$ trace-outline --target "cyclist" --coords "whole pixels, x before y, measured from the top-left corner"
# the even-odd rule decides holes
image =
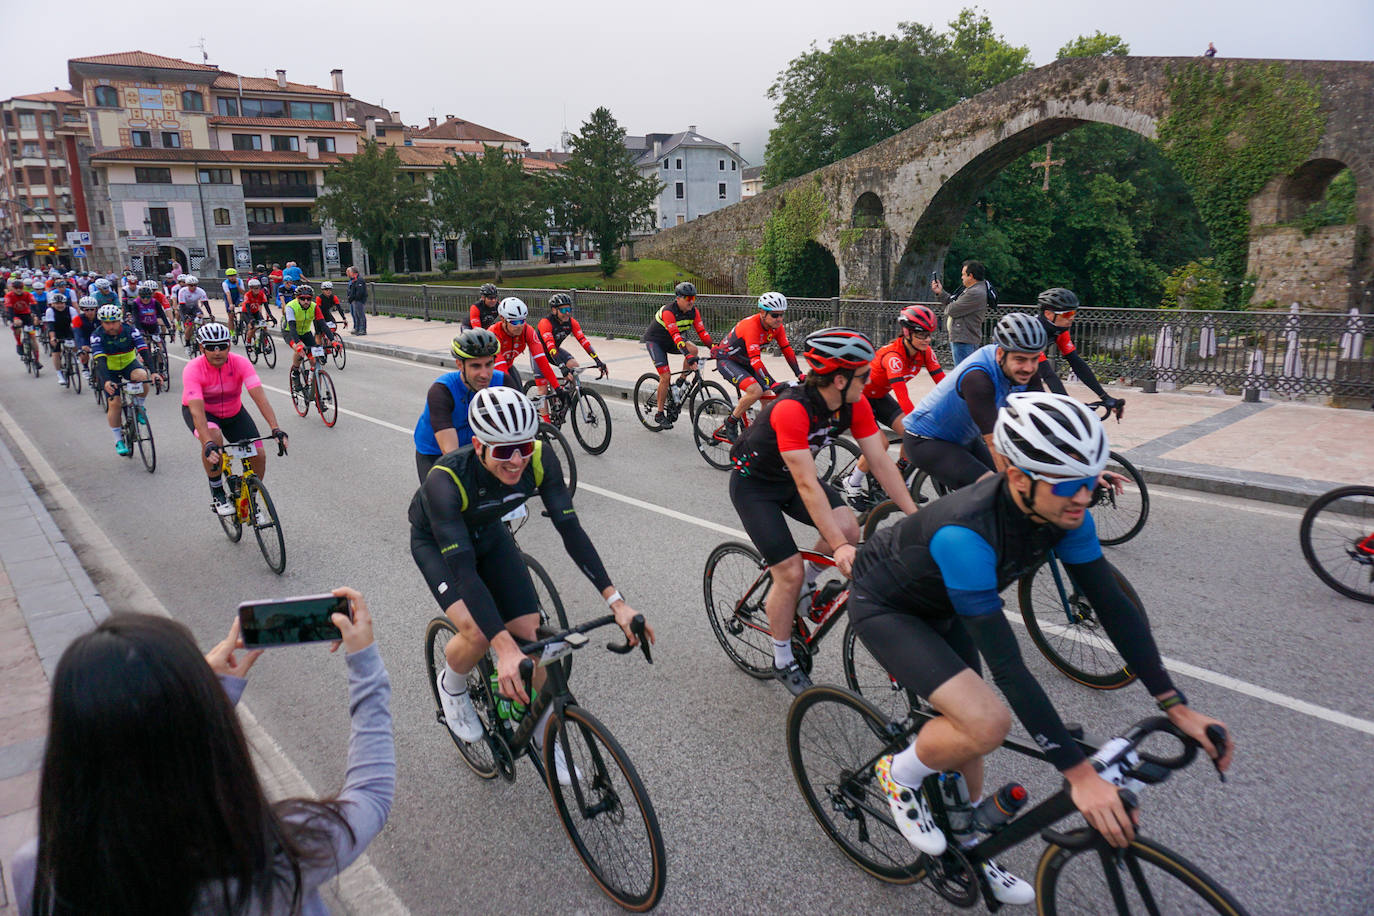
[[[500,345],[496,336],[486,329],[467,329],[453,338],[450,347],[458,369],[442,375],[430,386],[426,399],[426,404],[417,423],[413,437],[416,449],[416,465],[421,483],[439,457],[467,445],[473,433],[467,423],[468,405],[476,393],[488,387],[508,385],[505,374],[493,368]]]
[[[945,374],[934,354],[931,341],[938,324],[935,312],[923,305],[908,305],[899,315],[899,336],[877,351],[864,395],[869,402],[879,423],[891,429],[899,436],[903,434],[902,422],[913,409],[906,383],[925,368],[937,384],[944,378]],[[849,477],[840,482],[841,493],[847,498],[861,497],[863,484],[868,470],[867,459],[862,457]]]
[[[96,385],[94,376],[90,371],[90,357],[91,351],[90,338],[98,327],[97,311],[99,307],[96,297],[87,295],[79,300],[80,322],[74,322],[73,340],[78,350],[78,355],[91,386]]]
[[[788,306],[787,298],[779,292],[765,292],[757,301],[758,312],[739,321],[712,354],[719,358],[718,369],[740,390],[740,400],[726,420],[722,432],[732,442],[738,437],[741,425],[749,410],[776,384],[762,361],[762,346],[776,341],[794,376],[800,379],[802,375],[795,353],[786,336],[783,317]]]
[[[994,343],[980,347],[962,361],[908,414],[903,424],[903,453],[909,462],[949,488],[958,489],[998,470],[1005,470],[1005,461],[992,449],[992,435],[999,408],[1005,405],[1009,393],[1023,391],[1035,372],[1048,337],[1036,317],[1023,313],[1010,313],[1000,318],[994,330]]]
[[[249,339],[255,325],[260,322],[264,314],[269,322],[275,324],[276,320],[272,315],[267,295],[263,288],[261,279],[255,277],[249,280],[247,285],[248,289],[243,301],[239,322],[239,328],[245,340]]]
[[[314,290],[309,285],[301,284],[294,289],[295,296],[283,306],[282,331],[283,338],[295,350],[290,372],[293,383],[299,384],[299,367],[307,352],[317,346],[316,331],[323,331],[323,317],[314,301]]]
[[[437,685],[446,723],[455,736],[466,742],[482,740],[483,728],[468,693],[467,677],[489,647],[495,652],[500,694],[529,703],[518,667],[525,656],[515,639],[532,640],[539,622],[537,597],[520,549],[500,518],[538,493],[570,557],[603,597],[633,646],[639,641],[629,630],[635,612],[613,585],[590,538],[578,520],[556,455],[535,439],[540,419],[533,405],[521,391],[505,387],[488,387],[475,394],[467,410],[472,443],[439,458],[409,504],[411,553],[434,597],[458,631],[447,643]],[[564,786],[571,783],[566,761],[556,754],[556,777]],[[534,729],[536,744],[541,743],[547,719],[542,717]],[[541,686],[544,670],[537,667],[533,686]],[[646,627],[645,637],[654,642],[653,629]]]
[[[669,379],[670,372],[667,353],[670,346],[684,355],[683,370],[688,371],[697,365],[697,347],[682,336],[689,326],[694,328],[700,340],[708,349],[713,346],[711,337],[695,304],[696,289],[693,283],[684,281],[675,285],[673,301],[658,312],[641,339],[653,361],[659,375],[654,422],[662,429],[669,429],[673,426],[664,415],[664,406],[670,384]]]
[[[848,577],[860,533],[857,519],[833,488],[819,479],[813,455],[831,440],[849,430],[873,465],[875,476],[907,514],[916,509],[895,465],[862,391],[875,350],[867,336],[849,328],[828,328],[811,333],[803,343],[803,356],[812,369],[801,385],[787,389],[765,407],[758,420],[746,428],[730,452],[734,466],[729,483],[730,498],[750,538],[770,568],[774,580],[765,604],[774,646],[774,674],[795,695],[812,685],[794,657],[790,642],[799,603],[810,600],[820,570],[803,563],[786,516],[818,529],[820,536],[815,550],[832,553],[839,571]]]
[[[35,316],[40,315],[45,311],[50,288],[51,280],[45,280],[41,276],[31,281],[32,294],[35,301],[36,307],[34,311]]]
[[[276,439],[285,447],[289,438],[278,426],[276,417],[253,366],[244,356],[230,352],[231,333],[225,325],[211,321],[195,331],[203,353],[190,361],[183,370],[182,416],[188,428],[198,440],[200,456],[212,493],[212,507],[219,516],[230,516],[236,511],[224,486],[220,449],[224,443],[258,438],[258,429],[241,399],[241,392],[246,389]],[[260,478],[265,476],[267,455],[255,442],[256,453],[249,461],[254,471]],[[259,525],[267,522],[265,510],[259,506]]]
[[[528,347],[536,369],[551,389],[558,389],[559,382],[552,370],[537,331],[527,323],[529,309],[523,301],[515,297],[507,297],[500,302],[498,309],[499,319],[488,328],[498,339],[500,347],[495,365],[497,370],[502,371],[511,380],[509,384],[518,389],[521,385],[520,375],[515,366],[515,359]]]
[[[138,329],[124,323],[122,308],[114,303],[98,307],[97,316],[99,327],[91,334],[90,343],[96,384],[103,384],[107,399],[107,419],[115,440],[117,453],[123,456],[130,454],[131,446],[124,440],[121,419],[120,378],[135,382],[146,382],[152,379],[161,379],[160,375],[150,375],[145,362],[150,356],[146,340]],[[144,395],[135,395],[135,404],[141,413],[144,409]]]
[[[909,748],[874,765],[898,826],[916,849],[936,857],[946,849],[947,838],[936,828],[919,788],[925,775],[961,770],[975,804],[983,789],[982,757],[1000,744],[1010,729],[1009,713],[980,675],[979,655],[986,659],[998,688],[1031,737],[1070,784],[1073,801],[1092,827],[1118,848],[1130,841],[1133,825],[1113,786],[1098,776],[1022,660],[998,592],[1043,562],[1052,548],[1091,604],[1115,647],[1173,723],[1217,757],[1204,729],[1216,721],[1191,709],[1166,673],[1145,617],[1122,590],[1102,553],[1088,506],[1107,462],[1109,445],[1101,423],[1090,408],[1066,396],[1041,393],[1011,394],[995,421],[995,446],[1008,462],[1008,470],[957,491],[868,540],[855,562],[848,611],[857,634],[897,683],[927,700],[941,715],[921,731]],[[1029,903],[1035,898],[1029,884],[988,863],[984,870],[996,898],[1005,903]],[[1222,771],[1230,764],[1230,750],[1217,762]],[[969,846],[973,838],[961,832],[956,841]]]
[[[550,312],[539,322],[538,331],[549,360],[555,366],[564,370],[575,370],[581,365],[569,352],[562,348],[562,342],[570,335],[574,336],[599,371],[599,378],[606,378],[608,374],[607,366],[596,353],[591,343],[584,334],[578,321],[572,316],[573,302],[571,295],[564,293],[555,293],[548,300]],[[538,383],[538,394],[546,394],[547,387],[542,381]]]
[[[62,352],[61,343],[66,340],[73,340],[73,330],[75,325],[80,323],[80,313],[74,303],[51,296],[43,318],[52,350],[52,358],[60,386],[66,387],[69,383],[63,371],[61,359]]]
[[[15,278],[10,281],[10,289],[6,293],[4,299],[4,317],[11,326],[16,346],[16,353],[22,357],[23,351],[20,328],[32,326],[37,305],[35,296],[26,288],[23,279]]]
[[[493,283],[484,283],[479,290],[479,298],[470,308],[470,317],[471,327],[487,329],[498,319],[498,291]]]
[[[332,343],[339,340],[339,336],[336,330],[330,325],[336,322],[333,312],[338,311],[339,319],[347,328],[347,313],[343,305],[333,291],[333,283],[327,280],[321,283],[320,292],[316,300],[324,320],[324,339]]]
[[[236,268],[230,268],[225,271],[225,278],[222,283],[222,289],[228,320],[228,326],[232,334],[236,331],[235,319],[239,304],[244,298],[246,291],[244,281],[239,277]]]
[[[1097,378],[1089,363],[1079,355],[1070,335],[1070,329],[1080,304],[1076,293],[1064,288],[1051,288],[1039,294],[1037,301],[1041,309],[1040,320],[1049,339],[1053,340],[1060,353],[1068,362],[1076,377],[1092,391],[1108,409],[1117,410],[1118,421],[1124,413],[1124,400],[1109,396]],[[1061,394],[1066,394],[1065,386],[1055,370],[1054,362],[1042,353],[1037,371],[1027,390],[1047,390]]]
[[[136,296],[137,282],[137,278],[132,271],[127,269],[121,274],[119,285],[119,293],[122,304],[126,304]]]
[[[165,348],[165,343],[161,343],[163,327],[169,335],[173,332],[173,327],[166,315],[166,300],[157,290],[155,281],[147,281],[139,284],[136,297],[127,307],[126,316],[144,335],[150,342],[156,338]]]
[[[199,317],[202,306],[205,316],[213,320],[214,316],[209,302],[210,298],[208,293],[199,286],[199,277],[187,273],[184,277],[185,286],[178,291],[178,302],[185,314],[187,306],[193,306],[195,316]]]

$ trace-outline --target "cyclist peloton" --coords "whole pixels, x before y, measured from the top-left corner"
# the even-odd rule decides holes
[[[1100,420],[1087,406],[1065,395],[1013,393],[997,416],[994,443],[1009,469],[950,494],[868,540],[855,560],[848,609],[853,627],[873,655],[900,685],[926,699],[941,715],[922,729],[910,747],[874,765],[898,827],[917,850],[938,857],[949,840],[936,826],[920,790],[924,776],[960,770],[974,804],[983,793],[982,757],[999,746],[1011,727],[1009,711],[980,675],[979,654],[987,661],[995,683],[1031,737],[1070,784],[1072,799],[1087,821],[1114,846],[1125,846],[1134,827],[1113,785],[1100,778],[1023,662],[998,593],[1054,552],[1093,607],[1114,646],[1174,724],[1217,758],[1204,730],[1216,721],[1191,709],[1165,671],[1146,618],[1123,592],[1102,553],[1088,508],[1107,461],[1109,445]],[[1035,898],[1028,884],[989,862],[983,867],[997,901],[1027,904]],[[951,812],[951,822],[968,825],[972,808]],[[973,843],[972,826],[953,838],[963,846]],[[1229,749],[1217,765],[1225,771],[1232,755]]]
[[[535,439],[540,420],[534,406],[522,392],[508,387],[488,387],[475,394],[467,410],[472,443],[441,457],[426,476],[409,507],[412,555],[435,599],[458,630],[445,647],[445,664],[436,679],[446,724],[457,738],[470,743],[482,739],[482,725],[468,692],[467,677],[489,646],[495,654],[500,694],[524,703],[529,702],[518,666],[525,657],[515,639],[532,640],[539,622],[538,599],[520,549],[500,518],[538,493],[570,557],[603,597],[632,645],[639,643],[629,626],[636,613],[613,585],[592,542],[578,520],[556,455]],[[564,758],[555,754],[555,777],[566,786],[572,782]],[[546,717],[534,729],[536,745],[542,743]],[[536,668],[534,688],[543,684],[544,668]],[[645,637],[654,642],[653,628],[645,627]]]
[[[426,405],[417,423],[413,437],[416,449],[416,466],[421,484],[439,457],[468,444],[473,434],[467,422],[469,403],[477,392],[491,386],[503,386],[508,384],[504,373],[494,370],[495,361],[500,345],[496,336],[487,330],[473,328],[453,337],[451,351],[458,369],[442,375],[430,386],[426,398]]]
[[[248,410],[242,403],[241,392],[246,389],[276,439],[285,447],[289,438],[278,426],[276,416],[264,392],[260,378],[247,358],[230,351],[231,334],[225,325],[212,321],[196,331],[202,353],[183,368],[182,417],[200,445],[199,452],[212,495],[212,508],[220,516],[230,516],[236,511],[224,486],[220,448],[226,443],[258,438],[258,430]],[[259,479],[265,476],[267,457],[259,443],[253,443],[257,453],[248,460]],[[261,505],[258,510],[257,524],[265,524],[269,520]]]
[[[122,400],[119,382],[122,377],[130,381],[147,383],[150,379],[162,380],[159,374],[151,375],[140,355],[146,360],[150,355],[146,340],[138,329],[124,323],[122,308],[115,303],[98,307],[97,314],[99,325],[90,338],[95,383],[103,385],[107,398],[107,420],[116,443],[116,452],[122,456],[130,455],[131,447],[124,439],[121,418]],[[144,410],[144,395],[135,395],[135,403],[140,413]]]
[[[528,347],[534,365],[549,387],[557,390],[559,382],[553,372],[538,333],[528,322],[528,307],[523,301],[515,297],[508,297],[500,301],[498,308],[499,319],[487,329],[497,337],[499,345],[495,368],[504,373],[512,387],[522,388],[522,380],[515,366],[515,359]]]
[[[494,284],[484,283],[479,291],[479,299],[470,306],[470,323],[473,328],[487,329],[498,320],[498,291]]]
[[[324,331],[323,316],[314,301],[314,290],[308,285],[302,284],[294,288],[294,297],[283,306],[282,335],[294,352],[290,373],[293,383],[299,386],[299,367],[307,352],[319,344],[316,338],[316,331]]]
[[[549,313],[540,321],[537,329],[550,362],[561,369],[577,369],[581,365],[561,344],[570,335],[576,339],[599,371],[599,378],[607,378],[608,370],[583,332],[579,323],[572,315],[574,305],[571,295],[566,293],[555,293],[548,299]],[[546,391],[546,386],[541,383],[538,391],[542,394]]]
[[[689,327],[694,328],[702,344],[709,349],[713,346],[711,337],[695,304],[696,289],[693,283],[684,281],[675,285],[673,301],[658,312],[641,339],[653,361],[659,375],[654,422],[661,429],[671,429],[672,425],[664,415],[664,406],[670,385],[669,378],[668,349],[673,348],[684,356],[683,371],[689,371],[698,364],[697,347],[682,336]]]
[[[795,659],[790,643],[799,604],[812,596],[820,570],[803,562],[785,517],[819,529],[816,551],[832,554],[841,574],[849,576],[860,532],[856,517],[834,489],[819,479],[813,455],[833,438],[849,430],[874,469],[873,473],[905,513],[917,510],[887,449],[887,443],[862,392],[875,351],[868,337],[849,328],[828,328],[811,333],[803,343],[803,356],[811,368],[801,385],[787,389],[765,407],[758,420],[745,429],[731,451],[730,498],[752,542],[770,568],[773,580],[765,606],[773,641],[774,674],[795,696],[812,683]]]
[[[1064,288],[1051,288],[1039,294],[1038,303],[1041,309],[1039,318],[1046,332],[1048,340],[1052,340],[1062,356],[1067,360],[1076,377],[1100,399],[1105,407],[1117,411],[1118,421],[1124,413],[1124,399],[1109,397],[1088,362],[1079,355],[1070,335],[1070,329],[1080,304],[1076,293]],[[1060,394],[1066,394],[1065,386],[1055,370],[1054,362],[1042,352],[1037,372],[1028,385],[1028,390],[1047,390]]]
[[[719,371],[736,386],[740,393],[740,399],[720,431],[731,442],[738,438],[742,422],[750,409],[776,384],[762,361],[762,347],[771,342],[777,342],[789,367],[799,381],[802,375],[795,353],[786,336],[783,317],[788,307],[787,297],[777,292],[765,292],[757,301],[757,313],[740,320],[712,353],[718,357]]]
[[[74,328],[81,323],[81,314],[75,304],[61,301],[56,297],[50,297],[43,319],[52,349],[52,360],[60,385],[66,387],[69,382],[63,371],[61,359],[62,355],[61,342],[74,339]]]
[[[16,353],[22,357],[23,351],[21,333],[21,328],[32,326],[35,319],[34,313],[37,309],[36,297],[26,288],[23,280],[17,278],[10,280],[10,290],[6,292],[4,299],[4,314],[6,321],[10,323],[16,346]]]

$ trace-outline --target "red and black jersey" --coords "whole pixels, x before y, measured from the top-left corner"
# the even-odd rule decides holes
[[[488,308],[484,299],[480,299],[470,306],[470,325],[474,328],[488,328],[494,322],[498,321],[498,304],[494,303]]]
[[[813,456],[832,439],[849,430],[858,440],[879,432],[871,406],[865,398],[831,411],[818,390],[805,384],[789,389],[768,404],[757,419],[748,427],[732,449],[731,456],[735,469],[743,476],[763,481],[785,482],[792,478],[781,456],[783,452],[808,449]]]
[[[641,340],[647,342],[655,342],[667,348],[678,349],[684,339],[682,335],[689,327],[694,328],[700,340],[708,347],[712,346],[712,340],[699,311],[695,306],[685,309],[680,309],[675,300],[657,312]]]
[[[540,320],[538,330],[547,353],[552,357],[569,335],[573,335],[591,359],[596,360],[597,356],[592,345],[583,332],[578,321],[570,316],[565,322],[553,315],[549,315]]]
[[[524,323],[517,328],[514,336],[505,331],[505,322],[497,321],[487,329],[498,337],[499,347],[495,363],[495,369],[504,372],[512,368],[515,360],[528,346],[536,367],[547,382],[556,388],[559,384],[552,370],[537,333],[531,325]]]
[[[898,338],[878,350],[872,363],[869,380],[863,391],[865,398],[881,399],[890,392],[894,394],[903,413],[909,413],[914,409],[905,384],[925,367],[936,383],[944,379],[944,373],[931,346],[909,355],[903,339]]]
[[[755,314],[740,320],[729,333],[716,354],[740,364],[749,364],[760,376],[767,377],[768,373],[762,361],[762,347],[773,340],[777,342],[785,359],[795,375],[801,375],[796,356],[787,338],[784,327],[780,325],[774,329],[766,329],[763,325],[762,314]]]
[[[32,294],[26,290],[16,292],[11,290],[5,293],[4,306],[8,314],[17,315],[29,314],[36,305],[36,301]]]
[[[1070,354],[1076,352],[1076,346],[1073,342],[1068,328],[1063,328],[1057,325],[1053,321],[1046,319],[1042,313],[1038,317],[1047,334],[1047,338],[1053,340],[1061,355],[1066,357]],[[1038,358],[1042,362],[1048,358],[1043,350]]]

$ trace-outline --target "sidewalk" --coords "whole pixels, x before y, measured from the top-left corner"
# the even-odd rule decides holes
[[[1112,395],[1128,399],[1124,422],[1107,424],[1112,446],[1139,467],[1149,482],[1304,507],[1316,495],[1339,485],[1368,483],[1374,475],[1374,412],[1278,400],[1244,403],[1237,397],[1187,391],[1144,394],[1139,389],[1108,386]],[[357,350],[453,368],[448,345],[460,326],[443,322],[369,315],[367,337],[346,336],[347,345]],[[591,337],[594,346],[611,371],[608,380],[595,381],[593,372],[582,378],[607,395],[629,399],[637,378],[653,368],[639,341]],[[915,402],[933,386],[924,373],[909,386]],[[784,361],[777,357],[764,360],[779,379],[791,377]],[[1070,384],[1070,392],[1087,400],[1094,399],[1085,387]],[[564,346],[587,365],[579,346],[570,338]],[[522,357],[518,369],[527,375],[528,362]]]

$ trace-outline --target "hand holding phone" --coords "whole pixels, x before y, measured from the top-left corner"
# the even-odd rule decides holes
[[[335,641],[349,637],[334,619],[338,615],[353,630],[349,590],[337,589],[335,593],[291,598],[244,602],[237,608],[243,644],[247,649],[315,642]],[[370,617],[368,619],[366,644],[370,644]]]
[[[374,640],[371,614],[361,593],[349,587],[340,587],[333,590],[333,595],[347,601],[347,612],[334,614],[331,620],[342,635],[342,643],[350,653],[358,652],[372,644]],[[339,641],[331,647],[331,653],[337,650]]]

